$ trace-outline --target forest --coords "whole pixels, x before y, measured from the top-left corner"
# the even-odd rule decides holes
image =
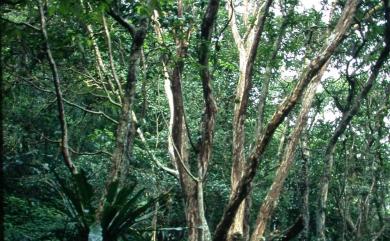
[[[64,241],[384,241],[390,240],[390,0],[1,0],[1,44],[2,180],[3,211],[1,235],[7,241],[57,240]]]

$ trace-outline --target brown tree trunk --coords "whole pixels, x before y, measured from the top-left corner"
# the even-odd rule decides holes
[[[120,117],[116,132],[116,139],[115,148],[112,157],[112,164],[110,176],[108,180],[113,181],[118,179],[121,175],[121,167],[125,158],[126,153],[130,153],[131,144],[133,140],[134,135],[134,131],[132,117],[132,112],[135,93],[136,84],[137,80],[137,75],[141,53],[142,46],[146,35],[146,27],[141,27],[135,34],[130,52],[128,72],[126,83],[124,91],[124,95],[122,99],[122,108]],[[146,22],[146,26],[148,25]]]
[[[188,235],[188,240],[193,241],[198,241],[208,240],[209,233],[207,223],[205,223],[203,199],[203,188],[202,184],[197,177],[192,174],[188,164],[188,156],[186,128],[181,83],[181,77],[183,66],[183,59],[186,54],[186,43],[182,40],[177,40],[177,50],[176,55],[178,59],[176,62],[173,70],[169,69],[169,64],[166,58],[163,59],[164,77],[164,87],[170,111],[169,126],[168,149],[172,164],[178,172],[178,177],[184,198],[185,206],[184,211],[189,232]],[[158,37],[160,44],[163,44],[162,31],[158,19],[158,13],[154,12],[154,27]]]
[[[117,14],[111,9],[109,13],[115,20],[128,30],[132,37],[132,40],[129,59],[127,76],[122,101],[121,112],[116,131],[116,136],[115,147],[111,159],[111,165],[106,182],[106,189],[100,201],[97,216],[99,217],[103,208],[104,196],[106,195],[107,189],[112,183],[118,180],[125,181],[125,175],[127,172],[125,164],[126,157],[131,154],[133,139],[134,141],[135,129],[133,119],[133,105],[135,96],[135,92],[137,80],[137,76],[139,65],[142,48],[146,35],[149,24],[149,18],[142,18],[138,27],[136,27],[124,20],[121,16]]]
[[[63,97],[60,84],[60,79],[56,63],[52,55],[47,32],[46,23],[46,19],[44,11],[44,5],[41,0],[37,3],[39,4],[39,8],[41,27],[41,33],[44,41],[46,54],[48,58],[49,63],[52,74],[52,77],[55,89],[57,104],[58,112],[58,116],[60,124],[61,132],[62,136],[61,137],[61,150],[64,161],[70,172],[74,175],[78,173],[78,171],[71,158],[69,150],[68,137],[68,131],[65,113]]]
[[[170,93],[166,94],[173,99],[168,102],[172,103],[170,127],[170,144],[171,156],[178,170],[180,183],[184,195],[186,220],[189,231],[189,241],[205,241],[210,240],[210,234],[204,212],[203,187],[203,182],[199,178],[192,174],[188,161],[188,149],[187,144],[188,138],[185,123],[184,107],[183,104],[181,84],[181,78],[180,78],[182,69],[181,69],[180,65],[175,67],[171,76],[170,85]],[[183,53],[177,53],[180,55]]]
[[[187,147],[187,143],[189,139],[187,135],[187,128],[185,118],[181,78],[184,65],[184,59],[187,54],[187,49],[190,30],[182,34],[186,37],[176,39],[176,55],[178,59],[175,64],[173,70],[169,70],[168,63],[164,59],[165,88],[170,110],[170,124],[169,151],[173,164],[178,169],[180,184],[184,194],[186,220],[189,230],[188,241],[210,241],[211,237],[205,215],[204,199],[203,192],[203,185],[206,177],[209,161],[211,157],[215,121],[216,105],[212,92],[211,81],[212,77],[209,70],[209,46],[211,39],[213,27],[215,23],[219,6],[219,0],[209,0],[202,22],[201,27],[200,42],[198,51],[199,55],[199,72],[202,83],[203,94],[205,103],[205,109],[202,122],[202,135],[200,143],[198,147],[197,168],[196,177],[192,172],[188,159],[189,151]],[[161,29],[157,20],[158,14],[155,14],[156,20],[155,29],[162,43]],[[178,16],[182,18],[183,12],[183,2],[178,0]]]

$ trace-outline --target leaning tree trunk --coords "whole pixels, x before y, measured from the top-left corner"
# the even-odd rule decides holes
[[[385,19],[386,19],[384,38],[385,42],[385,47],[384,47],[375,63],[371,69],[371,73],[367,81],[357,96],[353,100],[352,105],[350,105],[349,109],[344,111],[342,118],[331,138],[328,143],[327,146],[324,159],[325,165],[323,174],[321,178],[320,195],[318,201],[318,210],[316,219],[317,229],[317,239],[321,241],[326,241],[325,228],[325,213],[328,194],[330,179],[334,161],[333,157],[338,139],[342,135],[354,116],[358,111],[362,102],[366,97],[371,89],[378,75],[380,70],[389,56],[390,48],[390,8],[388,0],[384,0]]]
[[[286,146],[282,160],[278,169],[273,183],[261,207],[259,212],[255,230],[252,234],[252,240],[256,240],[261,239],[264,234],[268,220],[272,216],[274,208],[276,207],[284,181],[287,178],[288,172],[293,162],[296,149],[302,132],[307,122],[308,114],[314,98],[316,89],[321,80],[323,75],[327,68],[331,60],[328,60],[317,74],[309,85],[303,98],[302,108],[297,119],[297,123],[291,136],[289,139],[289,144]],[[304,184],[305,188],[303,203],[306,212],[302,215],[303,227],[308,231],[309,214],[308,207],[308,180],[306,179]],[[307,179],[307,163],[305,160],[304,173]],[[310,48],[310,39],[307,43],[307,48]],[[328,37],[330,33],[330,29],[328,27]],[[330,15],[332,15],[332,11],[331,9]]]
[[[251,241],[258,241],[263,240],[264,233],[267,226],[268,221],[272,214],[278,202],[279,197],[285,180],[292,165],[295,155],[296,148],[298,144],[300,136],[302,131],[306,125],[307,120],[309,111],[315,96],[316,89],[327,67],[326,63],[321,70],[315,78],[310,84],[306,91],[306,93],[303,98],[302,108],[297,119],[297,123],[289,139],[289,142],[284,151],[283,157],[279,167],[276,172],[274,180],[268,192],[264,201],[260,208],[256,222],[255,228],[251,236]]]
[[[346,32],[351,24],[353,19],[354,13],[360,1],[353,0],[349,0],[346,4],[344,11],[333,33],[321,50],[317,57],[314,58],[306,67],[303,71],[295,87],[290,94],[278,107],[262,134],[256,138],[255,144],[246,160],[247,160],[247,165],[244,173],[232,195],[225,209],[222,217],[215,230],[214,241],[222,241],[227,239],[227,232],[230,228],[234,220],[235,215],[240,205],[250,192],[253,180],[257,172],[258,167],[260,163],[261,157],[270,141],[276,129],[284,120],[286,116],[290,113],[307,86],[310,82],[332,55],[337,47],[343,40]]]

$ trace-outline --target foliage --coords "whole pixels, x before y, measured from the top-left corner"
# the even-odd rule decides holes
[[[168,194],[152,198],[145,201],[142,197],[146,189],[137,190],[135,183],[128,186],[120,187],[119,181],[111,183],[107,193],[104,197],[103,206],[99,219],[96,219],[96,212],[99,208],[94,200],[94,193],[93,186],[88,182],[85,171],[82,171],[72,177],[72,181],[69,186],[64,180],[57,176],[58,181],[60,186],[60,190],[65,198],[68,215],[78,228],[80,237],[86,235],[84,240],[101,240],[105,241],[114,240],[138,240],[142,237],[136,229],[131,229],[134,225],[143,221],[153,215],[155,211],[150,211],[157,202],[163,203]]]
[[[2,3],[1,29],[5,32],[2,36],[3,111],[5,192],[5,224],[6,240],[78,240],[151,240],[153,236],[162,239],[185,240],[189,233],[186,194],[179,177],[168,173],[161,166],[177,171],[178,165],[172,159],[169,149],[172,134],[170,130],[171,112],[166,90],[171,85],[167,81],[179,62],[184,65],[180,73],[184,109],[188,156],[188,171],[197,176],[199,169],[198,156],[202,137],[205,103],[199,70],[203,68],[198,62],[202,19],[207,8],[207,1],[199,0],[170,1],[62,0],[48,1],[45,10],[49,44],[58,69],[65,108],[70,155],[80,173],[70,175],[63,162],[60,126],[51,70],[42,38],[40,17],[36,1],[9,1]],[[308,239],[304,239],[303,234],[295,240],[315,240],[319,192],[326,165],[326,146],[346,111],[365,84],[384,45],[385,9],[377,0],[364,0],[357,11],[353,25],[333,55],[319,87],[294,157],[294,164],[289,172],[276,208],[268,224],[265,237],[271,239],[292,225],[305,209],[304,197],[307,190],[310,221]],[[329,240],[372,240],[378,235],[377,241],[389,240],[390,235],[389,221],[390,215],[390,150],[389,137],[390,63],[386,60],[372,88],[335,146],[326,211],[326,233]],[[245,141],[244,156],[248,156],[258,136],[259,104],[266,87],[267,69],[270,69],[268,93],[265,97],[264,124],[268,123],[279,105],[290,94],[307,62],[315,58],[326,41],[327,28],[334,28],[346,1],[339,1],[329,22],[326,18],[332,1],[312,1],[319,4],[304,7],[296,0],[272,1],[255,59],[248,104],[245,114]],[[212,91],[218,109],[213,136],[212,152],[203,186],[205,216],[211,233],[215,230],[231,194],[233,119],[238,81],[240,77],[240,53],[231,30],[232,15],[227,11],[228,1],[221,2],[208,51]],[[277,129],[261,158],[261,162],[252,186],[250,214],[247,220],[251,227],[255,226],[257,213],[275,176],[304,100],[300,99],[295,107]],[[138,29],[145,19],[149,21],[135,73],[137,78],[131,109],[138,120],[126,123],[130,130],[118,180],[110,180],[113,156],[118,146],[118,124],[123,116],[123,92],[127,85],[134,40],[138,37],[123,25],[127,23]],[[245,34],[245,14],[240,1],[233,1],[240,34]],[[184,56],[177,56],[180,40],[186,43]],[[275,44],[280,34],[282,40],[273,58]],[[125,23],[118,22],[113,13],[123,18]],[[253,23],[254,17],[250,16],[246,22]],[[184,12],[179,14],[181,1]],[[285,22],[285,31],[280,30]]]

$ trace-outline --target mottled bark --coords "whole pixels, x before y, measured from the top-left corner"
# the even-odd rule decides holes
[[[276,172],[274,180],[269,190],[257,216],[256,225],[251,237],[251,241],[259,241],[263,239],[264,233],[269,219],[273,213],[273,211],[277,205],[279,197],[281,193],[285,179],[286,179],[294,159],[296,150],[302,131],[306,125],[308,116],[316,91],[316,89],[321,79],[323,74],[326,70],[328,64],[325,64],[320,71],[314,78],[314,80],[310,83],[302,100],[303,100],[302,106],[293,131],[289,138],[289,142],[285,149],[280,165]]]
[[[171,115],[170,128],[171,137],[170,145],[171,153],[179,174],[180,184],[184,194],[186,220],[189,231],[189,241],[197,241],[210,240],[210,235],[204,212],[203,187],[203,183],[200,178],[191,173],[191,170],[188,161],[188,149],[187,144],[188,140],[185,123],[185,119],[181,83],[182,65],[178,62],[176,62],[180,65],[176,65],[170,77],[170,90],[171,94],[167,95],[173,99],[168,102],[172,103]],[[184,57],[184,52],[178,52],[177,55]],[[187,51],[184,47],[181,51]]]
[[[205,107],[202,122],[202,137],[199,145],[197,161],[197,171],[196,175],[193,174],[188,161],[188,149],[187,145],[188,139],[185,118],[181,78],[184,66],[184,59],[187,54],[188,43],[187,40],[188,36],[181,39],[176,37],[176,55],[177,59],[172,70],[170,70],[166,59],[164,59],[165,79],[165,88],[168,100],[170,111],[170,129],[169,152],[174,164],[177,168],[179,175],[180,184],[184,194],[186,220],[189,231],[188,241],[206,241],[211,240],[210,232],[206,221],[204,204],[203,189],[204,182],[207,172],[209,161],[211,157],[215,120],[215,116],[217,109],[215,101],[212,92],[211,82],[212,78],[209,68],[209,47],[211,39],[213,27],[216,19],[219,6],[219,0],[209,0],[201,25],[200,42],[198,52],[199,73],[202,83],[203,95],[205,103]],[[162,43],[161,29],[157,20],[157,13],[155,13],[156,20],[155,29]],[[178,3],[178,16],[182,18],[183,12],[183,4],[180,0]],[[189,35],[190,31],[184,34],[184,36]]]
[[[213,142],[213,138],[217,108],[215,100],[213,96],[211,83],[212,81],[212,77],[209,68],[209,47],[212,35],[212,30],[216,20],[219,6],[219,0],[210,0],[202,21],[199,51],[199,61],[200,75],[202,82],[203,96],[205,104],[204,116],[202,126],[202,136],[198,160],[199,176],[203,181],[208,170],[208,165],[211,155]]]
[[[231,24],[239,51],[239,60],[240,76],[237,84],[234,109],[233,124],[232,157],[233,161],[231,175],[231,196],[236,188],[245,168],[245,156],[244,152],[245,138],[245,117],[251,86],[251,80],[253,73],[253,67],[258,47],[263,30],[267,14],[272,1],[273,0],[266,0],[256,14],[256,18],[255,27],[250,32],[250,37],[244,41],[240,38],[235,22]],[[230,230],[228,240],[232,241],[240,237],[244,239],[247,239],[248,232],[243,232],[248,230],[245,220],[248,214],[246,214],[249,200],[245,200],[240,206]],[[232,14],[234,10],[228,5]],[[235,18],[231,20],[236,21]]]
[[[303,71],[295,87],[291,93],[279,106],[262,134],[256,139],[255,144],[247,159],[248,164],[244,173],[233,193],[226,207],[223,215],[216,229],[214,239],[216,241],[221,241],[226,240],[227,230],[231,227],[236,213],[240,205],[250,192],[253,179],[257,171],[261,158],[261,156],[264,152],[275,131],[296,104],[306,87],[334,52],[343,39],[352,22],[355,11],[360,1],[351,0],[346,3],[344,10],[334,31],[327,41],[325,45],[320,52],[306,67]]]
[[[324,159],[324,171],[320,183],[320,193],[318,201],[318,210],[316,219],[317,231],[317,239],[321,241],[326,241],[325,228],[325,215],[330,179],[334,161],[333,157],[338,139],[344,132],[346,128],[351,121],[353,117],[358,111],[362,102],[366,97],[371,89],[378,75],[380,70],[387,59],[389,55],[390,49],[390,9],[388,0],[384,0],[385,19],[386,19],[384,38],[385,45],[375,63],[371,68],[371,72],[367,81],[361,90],[353,100],[352,104],[349,105],[349,109],[344,111],[341,120],[338,124],[335,131],[329,141],[326,148]]]
[[[141,27],[138,28],[134,34],[130,52],[128,72],[124,91],[124,95],[122,99],[122,105],[120,117],[116,132],[116,137],[115,148],[113,152],[112,159],[111,173],[108,180],[111,182],[118,179],[121,175],[121,166],[122,166],[127,153],[131,153],[131,144],[133,140],[135,128],[133,128],[132,113],[138,70],[142,46],[146,36],[146,31],[148,24],[148,20],[145,19]]]

